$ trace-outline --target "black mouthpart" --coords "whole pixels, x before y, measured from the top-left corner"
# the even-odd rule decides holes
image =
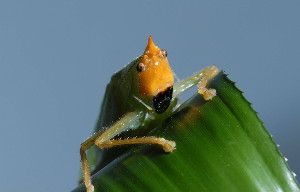
[[[173,87],[172,85],[171,87],[169,87],[164,91],[157,94],[153,99],[153,106],[156,112],[158,113],[162,113],[166,111],[169,106],[172,99]]]

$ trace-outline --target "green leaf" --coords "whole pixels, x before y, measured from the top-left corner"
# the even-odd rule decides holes
[[[133,147],[130,151],[116,159],[93,176],[93,182],[97,191],[175,191],[220,191],[224,192],[245,191],[300,191],[296,180],[276,146],[271,137],[266,130],[249,103],[235,86],[224,74],[220,74],[210,85],[217,90],[217,96],[210,101],[204,101],[197,93],[182,106],[180,110],[164,122],[162,126],[150,134],[163,136],[167,139],[176,141],[177,148],[174,152],[167,154],[157,147]],[[84,191],[84,187],[81,185],[73,191]]]

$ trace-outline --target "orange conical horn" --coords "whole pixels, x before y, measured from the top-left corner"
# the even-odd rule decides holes
[[[152,56],[158,53],[160,50],[155,44],[153,41],[151,34],[148,38],[148,42],[144,52],[144,54],[146,54],[151,57]]]

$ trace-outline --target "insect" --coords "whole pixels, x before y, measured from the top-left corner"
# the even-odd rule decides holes
[[[214,66],[209,66],[200,72],[181,81],[175,82],[174,74],[168,61],[167,52],[154,44],[151,36],[149,36],[147,45],[143,54],[130,63],[112,76],[111,80],[107,86],[97,126],[96,133],[94,134],[81,144],[80,152],[81,158],[81,164],[84,184],[88,192],[94,192],[94,187],[92,184],[86,152],[91,146],[96,146],[101,149],[112,148],[118,146],[138,144],[151,144],[160,146],[166,152],[171,152],[175,150],[176,143],[167,139],[153,136],[134,137],[124,138],[116,138],[122,133],[129,130],[139,129],[148,125],[153,122],[165,119],[171,115],[176,110],[179,105],[176,103],[178,95],[194,85],[198,85],[198,92],[202,95],[205,100],[211,100],[216,94],[215,90],[207,88],[209,81],[216,76],[219,72],[218,68]]]

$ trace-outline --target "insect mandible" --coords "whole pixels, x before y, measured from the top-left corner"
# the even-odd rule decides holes
[[[199,72],[183,80],[175,82],[174,74],[168,61],[167,52],[154,44],[151,36],[149,36],[147,45],[143,54],[130,63],[112,76],[111,80],[107,86],[103,101],[96,131],[92,136],[82,143],[80,148],[81,164],[84,184],[88,192],[94,192],[94,187],[92,184],[86,152],[90,147],[94,145],[101,149],[105,149],[123,145],[144,144],[152,144],[160,146],[166,152],[170,152],[174,151],[176,145],[175,141],[171,141],[164,138],[152,136],[134,137],[116,139],[117,136],[126,131],[136,129],[143,125],[160,118],[164,119],[170,116],[179,106],[176,102],[178,95],[193,86],[198,84],[198,93],[202,95],[205,100],[211,100],[216,94],[215,90],[207,88],[207,84],[219,73],[219,69],[214,66],[210,66]]]

